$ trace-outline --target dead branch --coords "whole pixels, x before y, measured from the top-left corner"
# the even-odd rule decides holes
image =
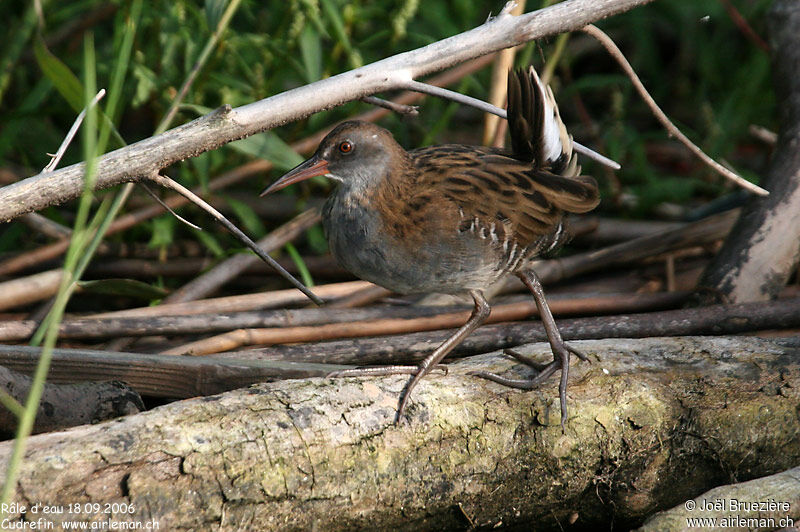
[[[226,282],[239,275],[258,261],[258,257],[248,254],[237,254],[224,261],[191,281],[165,298],[163,303],[177,303],[195,300],[206,296],[213,292]],[[304,232],[319,221],[321,217],[319,209],[313,208],[301,213],[285,224],[273,231],[257,242],[257,246],[267,253],[278,249]]]
[[[46,299],[54,295],[57,291],[64,273],[63,269],[55,269],[0,283],[0,310],[4,310],[19,307],[34,302]]]
[[[721,175],[743,188],[760,196],[769,196],[768,191],[746,180],[734,172],[723,166],[707,155],[677,128],[652,98],[630,64],[610,37],[598,28],[592,25],[588,25],[581,30],[596,39],[618,63],[631,81],[635,89],[657,119],[668,132],[672,136],[677,139],[705,164]]]
[[[267,382],[275,380],[322,377],[337,369],[343,369],[348,366],[299,362],[219,359],[212,357],[180,357],[146,354],[78,349],[56,348],[53,352],[53,360],[48,376],[48,382],[60,384],[82,381],[123,381],[142,395],[178,399],[214,394],[260,382]],[[37,347],[0,345],[0,366],[30,376],[37,365],[41,350]]]
[[[800,297],[768,302],[713,306],[656,312],[557,320],[563,338],[568,341],[590,339],[617,338],[642,338],[662,336],[739,334],[770,329],[790,329],[800,326]],[[386,337],[331,341],[319,344],[301,345],[279,345],[236,352],[215,354],[216,358],[242,358],[268,360],[286,360],[358,365],[404,364],[417,362],[446,340],[453,331],[435,331]],[[481,327],[471,334],[450,356],[467,356],[529,343],[547,341],[542,323],[537,322],[496,324]],[[583,308],[586,313],[594,312],[589,308]]]
[[[143,411],[145,407],[139,395],[126,384],[118,381],[110,382],[83,382],[75,384],[62,384],[46,383],[36,416],[33,432],[37,433],[58,430],[74,426],[98,422]],[[0,388],[18,401],[23,402],[27,396],[31,385],[31,378],[0,365]],[[14,434],[19,420],[7,409],[0,407],[0,432],[7,434]]]
[[[687,523],[693,519],[715,519],[720,528],[725,519],[730,525],[723,528],[745,528],[749,529],[794,531],[800,519],[800,466],[776,474],[744,482],[716,487],[703,494],[670,509],[660,512],[649,518],[639,530],[641,532],[656,532],[664,530],[678,530],[688,528]],[[766,508],[760,508],[760,503],[766,503]],[[747,504],[745,508],[741,508],[740,502]],[[757,503],[757,507],[746,503]]]
[[[454,364],[449,375],[426,378],[412,401],[407,424],[392,425],[398,394],[407,379],[401,376],[356,379],[285,381],[165,406],[121,420],[31,437],[12,501],[18,504],[129,503],[135,508],[125,520],[157,520],[161,530],[292,530],[317,528],[331,530],[412,528],[447,529],[504,525],[555,531],[571,522],[583,529],[634,528],[655,510],[669,508],[721,484],[773,474],[800,463],[798,404],[800,384],[799,350],[754,338],[656,338],[582,342],[575,347],[602,358],[603,364],[576,364],[569,393],[573,409],[565,434],[559,426],[555,384],[524,393],[465,375],[470,370],[507,371],[513,363],[495,353]],[[99,517],[85,504],[86,513],[36,515],[54,522],[95,520]],[[538,344],[526,352],[543,361],[551,357],[548,345]],[[11,443],[0,444],[0,464],[6,465]],[[22,510],[10,518],[35,516]]]
[[[144,307],[96,314],[91,317],[98,318],[103,317],[110,318],[187,315],[211,313],[226,313],[260,309],[277,308],[300,304],[306,301],[305,297],[296,289],[279,290],[215,298],[190,302],[165,304],[152,307]],[[312,287],[312,291],[321,298],[332,300],[349,295],[358,290],[375,285],[365,281],[349,281]]]
[[[182,355],[204,355],[228,351],[249,345],[269,345],[285,343],[311,342],[343,338],[355,338],[386,335],[394,335],[422,331],[429,331],[460,327],[471,316],[468,310],[444,314],[435,311],[446,310],[441,307],[419,307],[420,317],[381,319],[366,321],[345,321],[323,325],[277,328],[241,329],[165,350],[161,354]],[[619,296],[604,296],[565,300],[551,299],[550,306],[554,314],[584,313],[601,314],[610,310],[623,311],[670,307],[677,305],[686,298],[686,293],[661,293],[657,294],[626,294]],[[492,307],[490,316],[484,323],[488,324],[521,320],[531,316],[539,316],[534,300],[527,298],[520,302]],[[337,318],[354,311],[337,310],[334,314]]]
[[[773,3],[767,18],[770,29],[776,95],[781,122],[778,143],[763,185],[772,192],[768,198],[751,200],[745,207],[733,231],[704,275],[701,284],[706,290],[700,296],[703,301],[725,301],[738,302],[763,300],[775,297],[785,285],[800,263],[800,150],[796,149],[800,141],[800,80],[797,75],[800,64],[800,38],[796,30],[800,21],[800,6],[795,2],[779,0]]]
[[[582,234],[576,234],[570,244],[591,245],[609,245],[636,239],[645,236],[680,228],[686,224],[679,222],[636,220],[596,217],[589,217],[594,223],[593,229]]]
[[[548,35],[575,30],[599,19],[619,13],[646,3],[650,0],[569,0],[544,9],[516,17],[504,12],[479,27],[420,49],[408,52],[234,109],[229,106],[224,106],[199,119],[105,155],[97,160],[97,190],[127,182],[135,182],[181,160],[218,147],[226,143],[305,117],[314,112],[377,93],[406,86],[409,80],[446,68],[461,62]],[[0,189],[0,220],[9,220],[27,212],[34,211],[75,198],[80,194],[83,182],[84,164],[78,164],[51,173],[34,176]]]

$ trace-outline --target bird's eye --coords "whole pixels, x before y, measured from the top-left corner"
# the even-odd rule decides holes
[[[352,152],[353,148],[353,146],[351,142],[347,141],[344,141],[339,144],[338,148],[341,153],[346,154]]]

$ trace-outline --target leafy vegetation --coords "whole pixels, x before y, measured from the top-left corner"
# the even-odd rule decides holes
[[[225,103],[237,106],[470,29],[501,9],[503,1],[448,0],[425,3],[402,0],[293,0],[281,2],[244,0],[236,6],[229,25],[218,38],[179,108],[173,126]],[[752,123],[776,129],[775,106],[769,78],[769,55],[734,23],[720,0],[700,0],[693,2],[658,2],[600,23],[619,43],[657,100],[686,133],[712,156],[729,161],[756,181],[769,151],[747,131]],[[130,1],[81,0],[72,2],[44,2],[41,18],[31,2],[2,2],[0,11],[10,30],[0,52],[0,64],[9,66],[0,78],[0,164],[4,183],[39,172],[65,135],[83,102],[84,40],[93,39],[98,87],[108,87],[120,61],[122,41],[130,18]],[[614,178],[588,162],[585,171],[598,176],[605,190],[603,209],[629,216],[650,216],[664,201],[696,206],[727,192],[722,180],[669,141],[610,58],[586,36],[572,35],[555,69],[554,86],[566,120],[576,137],[619,161],[624,167]],[[120,87],[118,109],[109,117],[120,133],[109,141],[109,149],[150,136],[155,132],[229,7],[227,0],[195,2],[146,1],[138,22],[124,84]],[[368,107],[364,103],[352,103],[183,162],[167,172],[187,186],[204,185],[216,175],[261,156],[273,161],[276,169],[272,175],[250,179],[236,189],[252,195],[301,158],[286,145]],[[446,141],[481,142],[481,114],[434,98],[426,98],[416,119],[390,115],[382,121],[406,147]],[[200,214],[186,208],[184,214],[209,231],[199,238],[191,228],[168,221],[169,214],[117,236],[111,240],[148,242],[160,248],[178,239],[200,238],[211,256],[238,251],[241,246]],[[255,236],[269,229],[249,204],[222,194],[228,212]],[[12,253],[42,242],[11,223],[0,237],[0,253]],[[765,36],[766,0],[738,1],[736,7],[757,35]],[[488,97],[488,68],[460,82],[454,88],[480,98]],[[553,54],[554,39],[525,47],[517,59],[539,65]],[[44,214],[58,222],[72,222],[74,206],[50,208]],[[68,150],[62,166],[82,160],[84,150],[78,141]],[[303,196],[324,194],[325,184],[317,180],[299,192]],[[136,191],[132,204],[153,201]],[[539,7],[538,2],[528,2],[527,10]]]

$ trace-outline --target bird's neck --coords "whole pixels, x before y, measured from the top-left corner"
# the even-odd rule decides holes
[[[396,154],[389,160],[374,164],[365,165],[359,173],[352,175],[340,184],[336,193],[338,201],[349,207],[366,206],[379,209],[383,204],[392,203],[408,196],[415,179],[414,168],[410,159],[405,152]]]

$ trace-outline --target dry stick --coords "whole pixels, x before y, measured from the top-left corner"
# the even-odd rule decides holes
[[[599,250],[581,253],[557,259],[534,262],[534,268],[543,283],[552,283],[595,270],[600,267],[607,267],[615,265],[622,265],[658,254],[689,246],[705,245],[725,237],[728,233],[738,217],[739,208],[719,214],[714,215],[678,228],[641,237],[631,241],[618,244]]]
[[[204,210],[212,216],[241,241],[247,245],[258,257],[269,265],[286,280],[307,296],[312,301],[320,306],[324,302],[320,299],[304,285],[296,279],[265,252],[240,230],[230,222],[220,213],[188,189],[171,179],[159,174],[153,174],[149,179],[165,188],[171,189],[186,197],[196,205]]]
[[[118,352],[55,348],[53,352],[48,382],[59,383],[117,380],[124,381],[142,395],[179,399],[214,394],[260,382],[325,376],[332,371],[344,367],[309,363],[298,363],[279,361],[218,360],[211,357],[178,357]],[[0,345],[0,365],[21,373],[30,374],[34,369],[40,353],[38,347]]]
[[[71,229],[65,226],[47,218],[41,214],[35,213],[29,213],[20,217],[20,220],[32,229],[52,238],[59,239],[69,238],[72,233]]]
[[[656,233],[679,228],[685,226],[684,222],[653,221],[641,220],[614,219],[601,217],[589,217],[594,223],[592,230],[582,234],[576,234],[572,240],[572,244],[586,245],[590,244],[594,246],[614,244],[632,240]]]
[[[57,257],[64,253],[70,243],[67,239],[22,254],[0,264],[0,275],[9,275]],[[264,160],[259,160],[248,163],[221,175],[209,182],[207,190],[211,192],[223,189],[248,177],[271,170],[273,166],[271,162]],[[437,86],[446,86],[484,67],[492,61],[494,55],[488,55],[467,62],[430,79],[428,83]],[[161,205],[153,205],[121,216],[111,224],[106,232],[107,236],[126,230],[142,222],[160,215],[165,211]],[[311,153],[329,130],[324,130],[290,145],[293,150],[302,153]],[[409,105],[424,98],[425,95],[407,90],[391,101],[398,104]],[[357,116],[356,119],[367,121],[374,121],[388,114],[388,110],[379,107]],[[176,194],[163,199],[164,203],[175,210],[189,202],[186,198]],[[199,187],[192,191],[200,195],[204,191]]]
[[[722,4],[732,21],[744,36],[764,52],[769,53],[770,51],[770,47],[755,31],[741,14],[736,7],[732,4],[730,0],[721,0]]]
[[[0,310],[4,310],[21,306],[46,299],[56,293],[60,284],[64,273],[64,269],[56,269],[0,283]]]
[[[135,317],[110,317],[74,318],[62,321],[58,336],[63,339],[90,338],[94,339],[124,336],[180,335],[229,331],[242,328],[281,328],[338,323],[372,321],[380,319],[405,319],[436,316],[436,320],[442,319],[442,315],[458,312],[460,316],[469,309],[467,305],[456,305],[447,307],[414,305],[410,306],[389,306],[362,308],[340,308],[335,313],[326,309],[312,308],[270,311],[217,312],[198,315]],[[642,294],[625,293],[590,296],[554,298],[553,312],[558,316],[570,315],[590,309],[594,312],[611,313],[630,311],[634,304],[637,309],[648,308],[662,308],[682,299],[686,294]],[[38,324],[30,320],[0,321],[0,342],[26,340],[35,330]],[[514,304],[496,306],[498,313],[502,314],[508,308],[520,312],[519,316],[537,315],[536,308],[526,297],[523,305]],[[508,319],[509,314],[503,314]]]
[[[773,329],[788,329],[800,327],[800,297],[764,302],[713,306],[655,312],[557,320],[563,338],[568,341],[591,339],[622,338],[640,338],[664,336],[725,335]],[[423,332],[387,337],[332,341],[314,345],[283,345],[214,355],[215,359],[237,359],[284,360],[357,365],[379,364],[384,365],[417,363],[451,335],[452,331]],[[489,325],[479,328],[454,350],[454,355],[465,356],[518,346],[527,343],[547,341],[547,336],[540,322]]]
[[[93,263],[86,270],[87,274],[96,278],[104,277],[145,279],[160,277],[195,277],[216,264],[216,259],[210,256],[188,257],[176,257],[173,253],[173,258],[156,259],[120,258],[105,256],[104,260]],[[347,271],[337,265],[329,255],[304,256],[304,263],[314,277],[329,279],[338,279],[349,275]],[[247,269],[244,273],[250,276],[257,276],[260,280],[274,273],[266,264],[260,262]],[[282,258],[277,261],[290,272],[295,273],[296,266],[289,258]]]
[[[498,52],[497,57],[493,64],[489,98],[488,102],[498,107],[503,107],[506,99],[508,72],[513,66],[517,47],[511,47]],[[489,113],[484,118],[483,144],[501,147],[502,145],[497,146],[494,141],[498,137],[502,143],[502,136],[498,135],[501,122],[499,116]],[[523,13],[525,9],[525,0],[519,0],[511,10],[511,14],[517,16]]]
[[[392,294],[391,290],[375,285],[371,285],[358,290],[336,301],[328,306],[329,308],[338,309],[357,307],[366,305],[386,297]]]
[[[158,306],[137,308],[96,314],[90,317],[97,318],[116,318],[190,315],[214,313],[225,313],[282,307],[304,303],[307,299],[300,292],[294,289],[266,291],[265,292],[215,298],[182,303],[163,304]],[[324,299],[333,299],[345,296],[363,288],[374,285],[366,281],[349,281],[315,286],[310,289],[318,296]]]
[[[97,339],[124,336],[185,335],[214,333],[243,328],[279,328],[393,318],[412,318],[438,315],[443,313],[467,310],[465,305],[447,307],[393,306],[347,309],[340,309],[336,312],[331,312],[326,309],[314,308],[251,311],[172,316],[106,318],[76,318],[63,321],[59,330],[59,337],[63,339]],[[29,320],[0,321],[0,342],[24,340],[34,332],[37,324]]]
[[[164,299],[164,303],[179,303],[199,299],[213,292],[222,285],[234,278],[258,262],[258,257],[248,254],[238,254],[220,263],[175,291]],[[319,221],[321,217],[319,209],[313,208],[305,211],[258,241],[257,245],[267,253],[279,248],[298,236]]]
[[[723,176],[749,191],[762,196],[767,196],[770,192],[750,182],[718,163],[706,154],[686,137],[668,118],[648,92],[630,64],[610,37],[601,30],[593,25],[588,25],[581,30],[593,37],[600,43],[619,64],[629,78],[642,99],[648,106],[654,115],[671,136],[675,137],[707,165]]]
[[[360,99],[362,102],[377,106],[402,115],[416,116],[419,114],[416,106],[410,106],[396,103],[372,96],[368,96]]]
[[[206,355],[234,349],[247,345],[291,343],[385,335],[391,335],[459,327],[469,319],[470,311],[465,311],[415,318],[405,318],[347,322],[323,325],[276,328],[240,329],[166,350],[160,354],[179,355]],[[646,308],[662,308],[676,305],[687,298],[687,293],[660,293],[656,294],[626,294],[622,296],[604,296],[551,301],[550,306],[553,313],[566,314],[579,312],[597,314],[605,312]],[[538,314],[535,302],[527,301],[495,306],[485,324],[520,320]]]

